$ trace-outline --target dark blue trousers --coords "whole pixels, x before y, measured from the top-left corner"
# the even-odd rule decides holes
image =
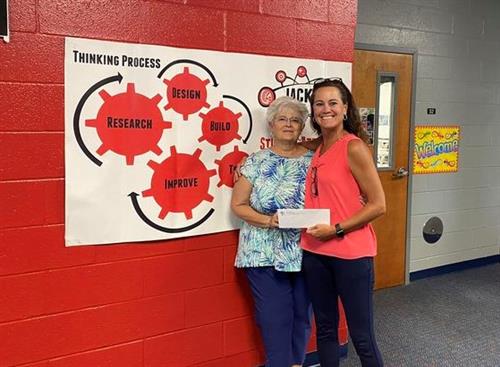
[[[380,367],[384,365],[375,340],[373,321],[373,285],[374,281],[373,258],[369,257],[351,260],[342,259],[311,253],[304,250],[303,263],[303,268],[309,293],[312,301],[316,322],[318,351],[321,367],[339,367],[339,352],[338,329],[339,320],[338,311],[338,296],[340,298],[344,307],[349,332],[355,348],[363,367]]]
[[[271,267],[245,268],[246,274],[250,284],[255,304],[255,318],[260,329],[266,354],[266,367],[289,367],[294,364],[303,364],[311,332],[311,317],[312,311],[302,272],[280,272]]]

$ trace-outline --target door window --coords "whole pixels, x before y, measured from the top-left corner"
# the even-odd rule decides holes
[[[393,158],[393,152],[394,142],[396,94],[397,80],[397,75],[392,73],[379,72],[377,78],[377,99],[375,140],[374,145],[376,156],[377,168],[384,170],[384,169],[394,169]]]

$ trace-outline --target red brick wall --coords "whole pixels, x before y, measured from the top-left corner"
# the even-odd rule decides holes
[[[64,36],[71,36],[183,47],[343,61],[353,61],[357,0],[186,0],[172,1],[150,0],[10,0],[11,43],[0,43],[0,276],[0,366],[63,367],[147,367],[182,366],[215,367],[253,366],[262,361],[260,342],[251,315],[251,301],[245,281],[232,267],[237,241],[236,232],[150,243],[64,248],[64,120]]]

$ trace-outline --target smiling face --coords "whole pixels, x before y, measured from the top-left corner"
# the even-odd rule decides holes
[[[315,90],[313,105],[313,115],[315,120],[320,126],[322,131],[327,130],[343,128],[343,121],[344,117],[347,113],[348,105],[343,102],[339,89],[333,86],[320,87],[316,92]]]
[[[302,122],[301,117],[299,112],[292,108],[286,107],[282,107],[279,111],[274,118],[270,125],[270,129],[274,140],[277,142],[283,141],[284,142],[297,141],[304,127],[304,123]]]

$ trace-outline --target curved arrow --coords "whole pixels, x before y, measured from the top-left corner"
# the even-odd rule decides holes
[[[78,103],[77,107],[76,107],[73,119],[73,126],[75,137],[79,146],[88,158],[94,163],[100,167],[103,163],[92,154],[85,145],[81,136],[80,128],[79,123],[81,112],[86,101],[94,91],[109,83],[116,81],[120,84],[123,78],[118,71],[117,75],[103,79],[95,84],[86,91]]]
[[[216,211],[212,208],[197,222],[185,227],[177,228],[173,228],[163,227],[151,221],[144,213],[140,207],[137,198],[138,194],[132,191],[128,196],[130,197],[134,208],[137,213],[142,220],[147,224],[153,228],[163,232],[170,233],[179,233],[183,232],[188,231],[195,228],[203,223]]]
[[[181,63],[188,63],[196,65],[200,67],[206,71],[210,76],[212,79],[213,86],[217,88],[218,84],[214,75],[206,66],[196,61],[188,59],[180,59],[170,63],[162,69],[158,75],[158,78],[161,78],[164,73],[169,68],[174,65]]]
[[[241,100],[233,96],[229,95],[224,95],[221,97],[234,100],[238,102],[244,107],[247,112],[249,116],[249,130],[247,135],[243,141],[246,144],[248,140],[250,137],[253,125],[253,122],[251,113],[247,105]]]

